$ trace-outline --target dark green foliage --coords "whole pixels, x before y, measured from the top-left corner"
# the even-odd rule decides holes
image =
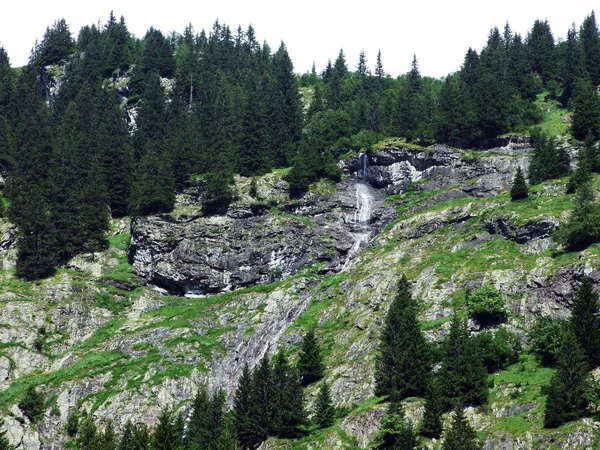
[[[152,435],[151,444],[151,450],[181,450],[179,443],[181,436],[178,432],[179,431],[175,425],[175,419],[173,411],[169,408],[164,408],[159,416],[157,424]]]
[[[481,352],[477,342],[471,338],[466,321],[455,316],[452,320],[450,330],[444,341],[442,363],[437,375],[440,383],[440,391],[444,410],[450,410],[458,400],[466,406],[474,406],[483,404],[487,401],[488,393],[487,370],[483,363]]]
[[[531,158],[528,177],[531,184],[536,184],[550,179],[557,178],[569,174],[570,170],[570,160],[568,155],[562,147],[558,148],[554,139],[544,134],[537,128],[532,131],[531,139],[534,149],[533,154]]]
[[[316,401],[313,419],[314,423],[320,428],[326,428],[333,425],[335,414],[335,408],[332,401],[329,384],[325,381],[323,381],[320,386]]]
[[[439,380],[436,376],[431,376],[428,383],[425,395],[425,408],[422,422],[420,432],[423,436],[430,438],[438,438],[441,436],[443,429],[442,419],[443,409]]]
[[[454,411],[450,428],[446,432],[444,436],[444,441],[441,447],[442,450],[478,450],[482,446],[478,443],[475,431],[468,422],[468,421],[464,414],[463,407],[458,405]]]
[[[600,302],[592,280],[588,277],[584,277],[574,296],[570,322],[574,334],[586,357],[589,367],[597,367],[600,363]]]
[[[509,331],[504,328],[500,328],[494,333],[488,331],[480,333],[474,338],[483,356],[483,363],[489,373],[494,373],[505,368],[505,367],[518,361],[521,348],[520,338],[515,334]]]
[[[24,396],[18,404],[19,408],[23,413],[31,422],[35,422],[40,419],[44,411],[45,394],[37,391],[36,386],[30,386],[27,390]]]
[[[585,146],[580,148],[578,155],[578,160],[576,169],[572,173],[567,184],[566,194],[572,194],[584,184],[592,181],[591,174],[593,164],[598,165],[596,150],[593,143],[593,138],[590,132],[587,137]]]
[[[600,85],[600,38],[594,12],[593,10],[590,15],[586,17],[582,24],[579,38],[582,50],[585,67],[587,74],[590,78],[594,86]]]
[[[237,388],[235,394],[233,403],[234,419],[234,426],[238,439],[243,449],[255,449],[261,442],[257,433],[257,427],[256,418],[254,414],[255,402],[255,393],[253,389],[253,384],[252,375],[247,364],[245,364],[242,374],[238,380]]]
[[[79,433],[77,439],[78,447],[82,450],[100,450],[101,433],[99,433],[97,428],[93,420],[93,417],[87,416],[83,421],[80,427]]]
[[[306,423],[306,414],[304,408],[304,394],[300,382],[298,371],[289,364],[282,350],[275,357],[273,368],[274,400],[272,426],[273,434],[283,438],[297,437],[300,433],[299,427]]]
[[[482,325],[488,325],[504,321],[506,318],[506,301],[492,283],[486,283],[481,287],[469,293],[467,299],[467,305],[470,316]]]
[[[398,400],[410,396],[418,396],[424,394],[430,367],[429,352],[418,322],[416,307],[410,293],[409,283],[404,275],[399,280],[397,293],[389,308],[381,335],[375,366],[375,395],[389,395],[392,400]]]
[[[527,198],[529,194],[528,191],[528,187],[523,172],[519,166],[515,175],[511,189],[510,193],[512,201],[515,201]]]
[[[0,420],[0,446],[0,450],[11,450],[15,448],[10,444],[10,442],[6,436],[6,432],[5,430],[1,430],[3,428],[4,424],[4,420]]]
[[[253,370],[251,387],[254,395],[254,401],[252,405],[252,413],[254,420],[256,437],[258,442],[266,440],[270,435],[274,434],[275,418],[277,413],[276,408],[276,390],[274,382],[273,369],[271,366],[267,352],[261,359],[258,364]]]
[[[578,419],[586,412],[587,405],[586,392],[589,386],[588,364],[584,353],[580,346],[574,333],[570,330],[565,334],[557,362],[557,370],[551,381],[548,391],[544,421],[544,427],[556,427],[565,422]]]
[[[573,200],[575,205],[567,222],[561,225],[558,230],[553,233],[552,238],[562,245],[569,251],[579,251],[600,240],[600,209],[596,201],[591,180],[581,184],[577,189],[575,196]]]
[[[532,342],[532,350],[543,366],[553,366],[556,364],[562,343],[565,329],[565,322],[557,319],[554,319],[550,316],[542,316],[537,318],[528,336]]]
[[[38,50],[38,62],[40,66],[45,66],[55,64],[68,57],[75,50],[75,43],[65,19],[58,19],[52,26],[47,28],[43,39]]]
[[[571,132],[575,138],[583,141],[589,133],[596,140],[600,140],[600,99],[591,82],[589,79],[579,79],[575,84],[573,99],[573,112]]]
[[[66,430],[68,435],[72,437],[76,436],[78,432],[79,426],[79,413],[77,409],[72,409],[68,415],[66,426]]]
[[[383,449],[389,448],[407,450],[412,450],[417,448],[417,437],[415,433],[411,422],[405,419],[403,409],[401,404],[397,402],[391,402],[388,407],[386,414],[382,420],[377,436],[378,440],[383,442],[376,448]]]
[[[554,43],[554,39],[548,21],[536,20],[530,32],[527,36],[526,43],[532,71],[540,76],[546,85],[552,79],[555,74]]]
[[[132,188],[130,210],[137,215],[147,215],[165,212],[169,212],[173,209],[175,199],[174,182],[166,156],[162,154],[158,149],[152,148],[148,148],[142,157],[139,166],[135,182]]]
[[[310,328],[305,335],[303,341],[298,360],[297,367],[302,381],[302,385],[308,385],[322,378],[324,373],[324,366],[320,346],[316,338],[314,328]]]
[[[206,186],[206,190],[204,202],[204,209],[207,214],[222,213],[226,212],[229,204],[233,198],[233,193],[231,188],[232,180],[222,172],[209,172],[205,174]]]

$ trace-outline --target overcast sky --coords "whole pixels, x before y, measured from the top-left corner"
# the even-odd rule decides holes
[[[384,69],[394,77],[409,70],[413,54],[417,57],[422,75],[440,77],[459,69],[468,47],[480,50],[485,43],[490,27],[497,26],[502,29],[507,20],[513,30],[525,36],[536,19],[548,19],[555,38],[564,38],[573,21],[578,27],[598,3],[590,0],[552,1],[548,0],[506,0],[495,2],[456,0],[420,0],[372,1],[302,0],[291,2],[268,0],[170,0],[166,1],[140,0],[106,0],[86,2],[70,0],[34,1],[17,0],[6,2],[0,15],[0,44],[8,53],[13,66],[25,65],[35,39],[41,40],[46,28],[60,18],[65,18],[75,38],[83,25],[106,22],[112,9],[117,17],[124,16],[129,29],[136,37],[142,37],[151,25],[167,33],[173,31],[181,32],[190,22],[197,31],[210,29],[216,18],[235,31],[240,24],[244,30],[252,23],[260,42],[266,41],[274,50],[284,41],[292,58],[296,73],[310,71],[314,60],[318,73],[343,48],[349,68],[355,70],[360,51],[364,49],[369,67],[373,68],[379,48],[382,53]]]

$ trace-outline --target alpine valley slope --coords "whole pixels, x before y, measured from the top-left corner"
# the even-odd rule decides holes
[[[413,282],[413,296],[419,300],[421,325],[429,340],[441,340],[454,311],[464,307],[464,292],[490,280],[510,302],[508,328],[524,336],[535,315],[568,316],[574,288],[584,274],[599,282],[600,245],[593,245],[581,253],[561,253],[548,237],[572,206],[571,197],[564,195],[565,180],[551,181],[533,188],[529,200],[513,203],[506,192],[518,166],[526,168],[529,151],[527,140],[514,138],[487,152],[465,152],[442,146],[424,148],[386,140],[369,156],[368,186],[357,188],[356,173],[363,167],[358,156],[342,162],[346,176],[339,185],[319,183],[301,200],[290,201],[280,172],[259,178],[255,196],[250,195],[251,179],[236,178],[237,198],[225,216],[204,217],[201,210],[202,184],[180,195],[174,212],[167,215],[114,222],[109,251],[79,256],[49,279],[25,283],[14,277],[15,243],[13,226],[1,222],[0,254],[3,267],[0,278],[0,408],[10,440],[21,449],[59,449],[69,445],[65,425],[71,411],[78,409],[94,414],[99,425],[113,419],[118,428],[128,420],[154,424],[162,407],[170,405],[185,409],[199,386],[222,387],[232,394],[245,361],[252,366],[266,353],[283,348],[294,360],[307,327],[315,326],[326,356],[326,380],[331,383],[334,401],[344,412],[334,426],[296,441],[270,439],[261,448],[368,448],[386,408],[373,394],[373,362],[383,318],[402,272]],[[589,418],[551,430],[542,429],[545,396],[540,392],[554,371],[539,367],[535,359],[524,351],[520,362],[495,375],[488,406],[467,411],[486,449],[591,448],[595,442],[596,424]],[[38,423],[30,424],[16,405],[31,384],[46,395],[45,414]],[[423,399],[407,399],[405,409],[416,423],[422,415]],[[316,386],[307,388],[309,406],[315,400]],[[439,442],[430,441],[426,446],[437,449]]]

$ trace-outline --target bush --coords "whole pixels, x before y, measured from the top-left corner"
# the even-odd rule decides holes
[[[558,355],[560,351],[561,345],[565,330],[565,321],[553,318],[549,316],[543,316],[537,318],[535,323],[530,332],[529,337],[532,342],[532,350],[543,366],[552,367],[556,365]]]
[[[18,406],[23,413],[31,422],[35,422],[42,416],[44,409],[45,396],[41,393],[38,393],[34,386],[30,386],[27,390],[24,397],[18,405]]]
[[[495,333],[487,331],[479,334],[475,338],[483,357],[483,363],[486,367],[489,373],[493,373],[503,369],[509,365],[517,362],[521,348],[521,343],[519,338],[516,334],[502,328]]]
[[[490,283],[486,283],[485,285],[471,292],[467,296],[467,303],[469,315],[481,325],[487,325],[506,321],[505,300],[497,289]]]

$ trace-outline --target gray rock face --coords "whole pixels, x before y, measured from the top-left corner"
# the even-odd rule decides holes
[[[430,190],[445,189],[458,184],[463,192],[475,197],[489,197],[509,188],[518,165],[525,171],[528,165],[527,153],[531,150],[527,140],[514,138],[503,147],[495,148],[487,152],[482,152],[474,156],[454,150],[444,145],[438,145],[425,149],[403,146],[389,147],[379,151],[370,157],[367,171],[369,182],[376,188],[385,189],[388,194],[396,194],[404,192],[413,182],[420,182],[412,187],[417,190]],[[347,170],[354,171],[358,165],[358,160],[347,163]]]
[[[555,221],[550,219],[534,221],[521,226],[510,223],[507,219],[500,217],[494,217],[487,225],[488,231],[492,234],[501,234],[506,238],[520,244],[524,244],[531,241],[539,239],[549,238],[558,225]]]
[[[240,202],[232,205],[225,216],[203,217],[165,215],[139,218],[132,223],[132,242],[129,255],[136,273],[157,285],[175,293],[200,295],[222,292],[273,281],[293,274],[305,267],[321,263],[320,271],[339,271],[351,255],[354,244],[366,245],[365,226],[373,234],[393,217],[393,213],[385,209],[383,193],[366,186],[359,191],[354,180],[345,180],[334,194],[310,194],[297,203],[287,203],[270,213],[265,206]],[[360,197],[366,197],[364,203],[360,202]]]

